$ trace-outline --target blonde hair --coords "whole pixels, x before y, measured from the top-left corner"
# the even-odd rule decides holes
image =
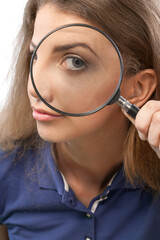
[[[138,0],[134,1],[130,0],[73,0],[28,0],[25,10],[23,25],[19,37],[17,46],[20,46],[13,81],[5,106],[1,112],[0,127],[0,145],[3,150],[12,150],[20,144],[23,144],[24,149],[29,148],[31,145],[37,148],[38,144],[44,142],[38,136],[35,122],[32,117],[30,105],[27,93],[27,83],[28,79],[30,58],[28,52],[29,46],[32,36],[34,27],[34,23],[38,9],[45,4],[55,5],[63,11],[77,15],[98,26],[103,30],[115,41],[121,52],[124,60],[125,74],[127,75],[136,74],[138,71],[149,68],[154,69],[157,75],[158,81],[158,85],[156,90],[151,99],[160,99],[160,22],[160,5],[159,0]],[[160,188],[160,161],[152,149],[148,146],[147,142],[141,142],[133,125],[131,125],[124,146],[124,166],[126,175],[133,184],[137,179],[143,186],[143,183],[147,184],[153,191],[158,192]]]

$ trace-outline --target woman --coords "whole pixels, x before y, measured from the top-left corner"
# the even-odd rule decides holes
[[[16,67],[13,85],[5,107],[1,112],[0,137],[1,148],[0,193],[0,223],[7,226],[10,239],[78,239],[96,239],[100,240],[113,239],[155,240],[160,238],[159,225],[160,221],[159,190],[160,181],[159,142],[159,118],[160,103],[154,100],[159,100],[160,72],[159,68],[160,60],[159,48],[160,40],[159,34],[160,8],[158,1],[154,0],[150,1],[139,0],[135,2],[128,0],[111,1],[103,0],[99,1],[93,0],[70,1],[52,0],[29,0],[25,9],[24,20],[18,44],[21,44]],[[60,26],[72,23],[80,23],[92,25],[101,29],[111,37],[117,45],[122,55],[124,63],[124,74],[121,92],[124,97],[141,109],[137,115],[135,122],[131,123],[122,112],[119,106],[113,104],[92,115],[79,118],[75,118],[58,114],[45,105],[38,97],[32,85],[29,73],[30,55],[28,51],[32,54],[39,41],[50,31]],[[42,91],[44,99],[51,103],[56,100],[51,86],[46,84]],[[74,71],[67,59],[58,69],[65,72],[69,70]],[[44,114],[53,116],[52,120],[44,121]],[[41,73],[36,77],[41,80]],[[55,78],[60,77],[56,71]],[[37,54],[35,64],[39,56]]]

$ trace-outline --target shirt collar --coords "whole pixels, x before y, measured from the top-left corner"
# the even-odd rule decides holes
[[[58,169],[54,160],[54,157],[52,156],[51,145],[52,144],[46,143],[42,150],[40,151],[39,152],[37,158],[38,158],[37,161],[36,167],[37,171],[37,175],[39,186],[41,189],[56,190],[62,195],[64,191],[64,184],[62,176]]]
[[[64,177],[59,171],[56,165],[54,158],[54,156],[52,156],[51,145],[52,144],[47,143],[44,147],[39,153],[37,157],[37,164],[36,164],[38,183],[39,183],[39,187],[43,189],[57,190],[59,194],[63,195],[63,192],[69,190],[69,186],[67,184]],[[111,192],[111,190],[122,189],[131,189],[135,190],[140,188],[142,187],[138,184],[134,184],[134,186],[128,181],[127,181],[124,170],[124,169],[123,165],[120,170],[114,175],[110,181],[107,186],[108,187],[109,187]]]
[[[112,179],[112,184],[110,186],[110,190],[123,189],[130,189],[135,190],[143,187],[139,184],[135,182],[133,186],[129,181],[130,180],[127,180],[124,169],[124,166],[122,166],[118,172],[116,174],[113,180]]]

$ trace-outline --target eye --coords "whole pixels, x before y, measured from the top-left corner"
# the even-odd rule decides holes
[[[32,58],[33,53],[35,52],[33,51],[29,51],[30,58],[31,56]],[[37,60],[37,54],[34,55],[34,60]]]
[[[72,71],[81,70],[83,69],[88,66],[87,65],[85,62],[85,61],[78,57],[68,57],[63,61],[62,66],[69,70],[74,70]]]

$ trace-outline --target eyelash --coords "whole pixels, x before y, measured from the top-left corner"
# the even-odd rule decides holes
[[[84,66],[83,67],[78,69],[79,68],[72,70],[74,69],[70,69],[68,68],[69,69],[65,68],[69,71],[83,71],[85,67],[86,69],[88,65],[86,61],[80,57],[78,56],[72,55],[68,55],[66,56],[62,59],[61,66],[65,61],[70,60],[79,60]]]
[[[84,67],[77,69],[79,68],[72,70],[74,69],[70,69],[68,68],[69,69],[66,68],[67,71],[73,71],[71,72],[75,71],[73,72],[78,71],[80,71],[78,72],[85,70],[83,69],[88,67],[88,66],[87,62],[85,60],[78,56],[74,55],[68,55],[64,57],[61,62],[61,65],[67,60],[71,59],[75,59],[79,60],[83,63]],[[29,50],[29,54],[30,58],[31,58],[34,52],[34,50],[30,51]],[[37,54],[35,54],[34,59],[35,60],[37,60]]]
[[[30,51],[28,52],[30,57],[31,58],[34,52],[35,51]],[[37,54],[35,54],[34,59],[37,60]]]

